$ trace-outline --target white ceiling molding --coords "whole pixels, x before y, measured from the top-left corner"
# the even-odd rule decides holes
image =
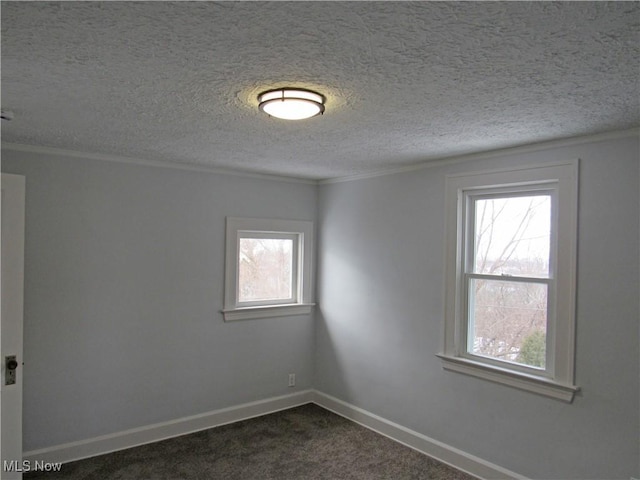
[[[290,183],[317,184],[316,180],[279,175],[263,174],[215,167],[203,165],[192,165],[176,162],[148,160],[114,155],[95,153],[90,153],[52,147],[20,144],[6,142],[2,142],[2,150],[30,153],[34,153],[44,155],[66,157],[120,163],[134,165],[192,171],[222,175],[227,175],[245,177]]]
[[[413,165],[398,168],[364,174],[324,179],[318,181],[318,184],[326,184],[346,182],[419,170],[457,163],[462,163],[491,158],[530,153],[551,149],[623,138],[634,137],[640,137],[640,128],[634,128],[625,130],[576,137],[532,144],[480,153],[424,161]]]
[[[129,164],[200,172],[262,179],[292,183],[315,184],[319,185],[354,181],[414,171],[451,164],[469,162],[476,160],[528,153],[583,144],[630,137],[640,137],[640,127],[626,130],[570,138],[468,155],[423,161],[409,166],[356,175],[315,180],[277,175],[260,174],[196,165],[187,165],[175,162],[162,162],[103,154],[81,152],[58,148],[10,143],[2,142],[2,150],[50,155]]]

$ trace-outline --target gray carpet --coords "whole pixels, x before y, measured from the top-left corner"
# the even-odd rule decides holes
[[[139,479],[176,480],[180,479],[261,480],[335,480],[339,479],[360,480],[382,479],[395,480],[475,480],[471,476],[464,474],[313,404],[308,404],[296,408],[180,437],[63,465],[61,472],[32,472],[25,475],[24,480],[53,479],[84,480],[120,480]]]

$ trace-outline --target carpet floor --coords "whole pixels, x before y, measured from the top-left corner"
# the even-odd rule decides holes
[[[24,475],[25,480],[134,480],[142,479],[165,480],[335,480],[373,480],[377,479],[402,480],[475,480],[474,478],[313,404],[307,405],[191,434],[92,458],[63,464],[61,472],[31,472]]]

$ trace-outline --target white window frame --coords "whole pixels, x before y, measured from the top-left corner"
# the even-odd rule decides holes
[[[571,402],[579,388],[574,383],[576,277],[578,187],[578,159],[574,161],[511,169],[450,175],[446,177],[445,276],[445,330],[443,350],[439,355],[444,369],[461,373],[558,399]],[[535,280],[548,286],[547,338],[547,360],[544,370],[473,354],[468,347],[468,283],[470,278],[483,276],[470,273],[470,256],[469,249],[473,249],[472,226],[469,212],[475,198],[493,194],[500,195],[539,193],[551,194],[551,240],[549,278]]]
[[[314,304],[312,299],[313,291],[313,223],[306,221],[226,217],[225,278],[225,293],[223,313],[225,321],[230,321],[272,317],[309,314]],[[239,246],[241,238],[289,239],[294,240],[292,274],[292,298],[284,300],[275,300],[240,302],[239,297]]]

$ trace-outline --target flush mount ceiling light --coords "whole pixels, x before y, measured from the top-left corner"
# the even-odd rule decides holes
[[[281,88],[264,92],[258,95],[259,107],[262,111],[273,117],[288,120],[299,120],[309,118],[323,113],[325,109],[324,105],[325,99],[323,95],[309,90],[296,88]]]

